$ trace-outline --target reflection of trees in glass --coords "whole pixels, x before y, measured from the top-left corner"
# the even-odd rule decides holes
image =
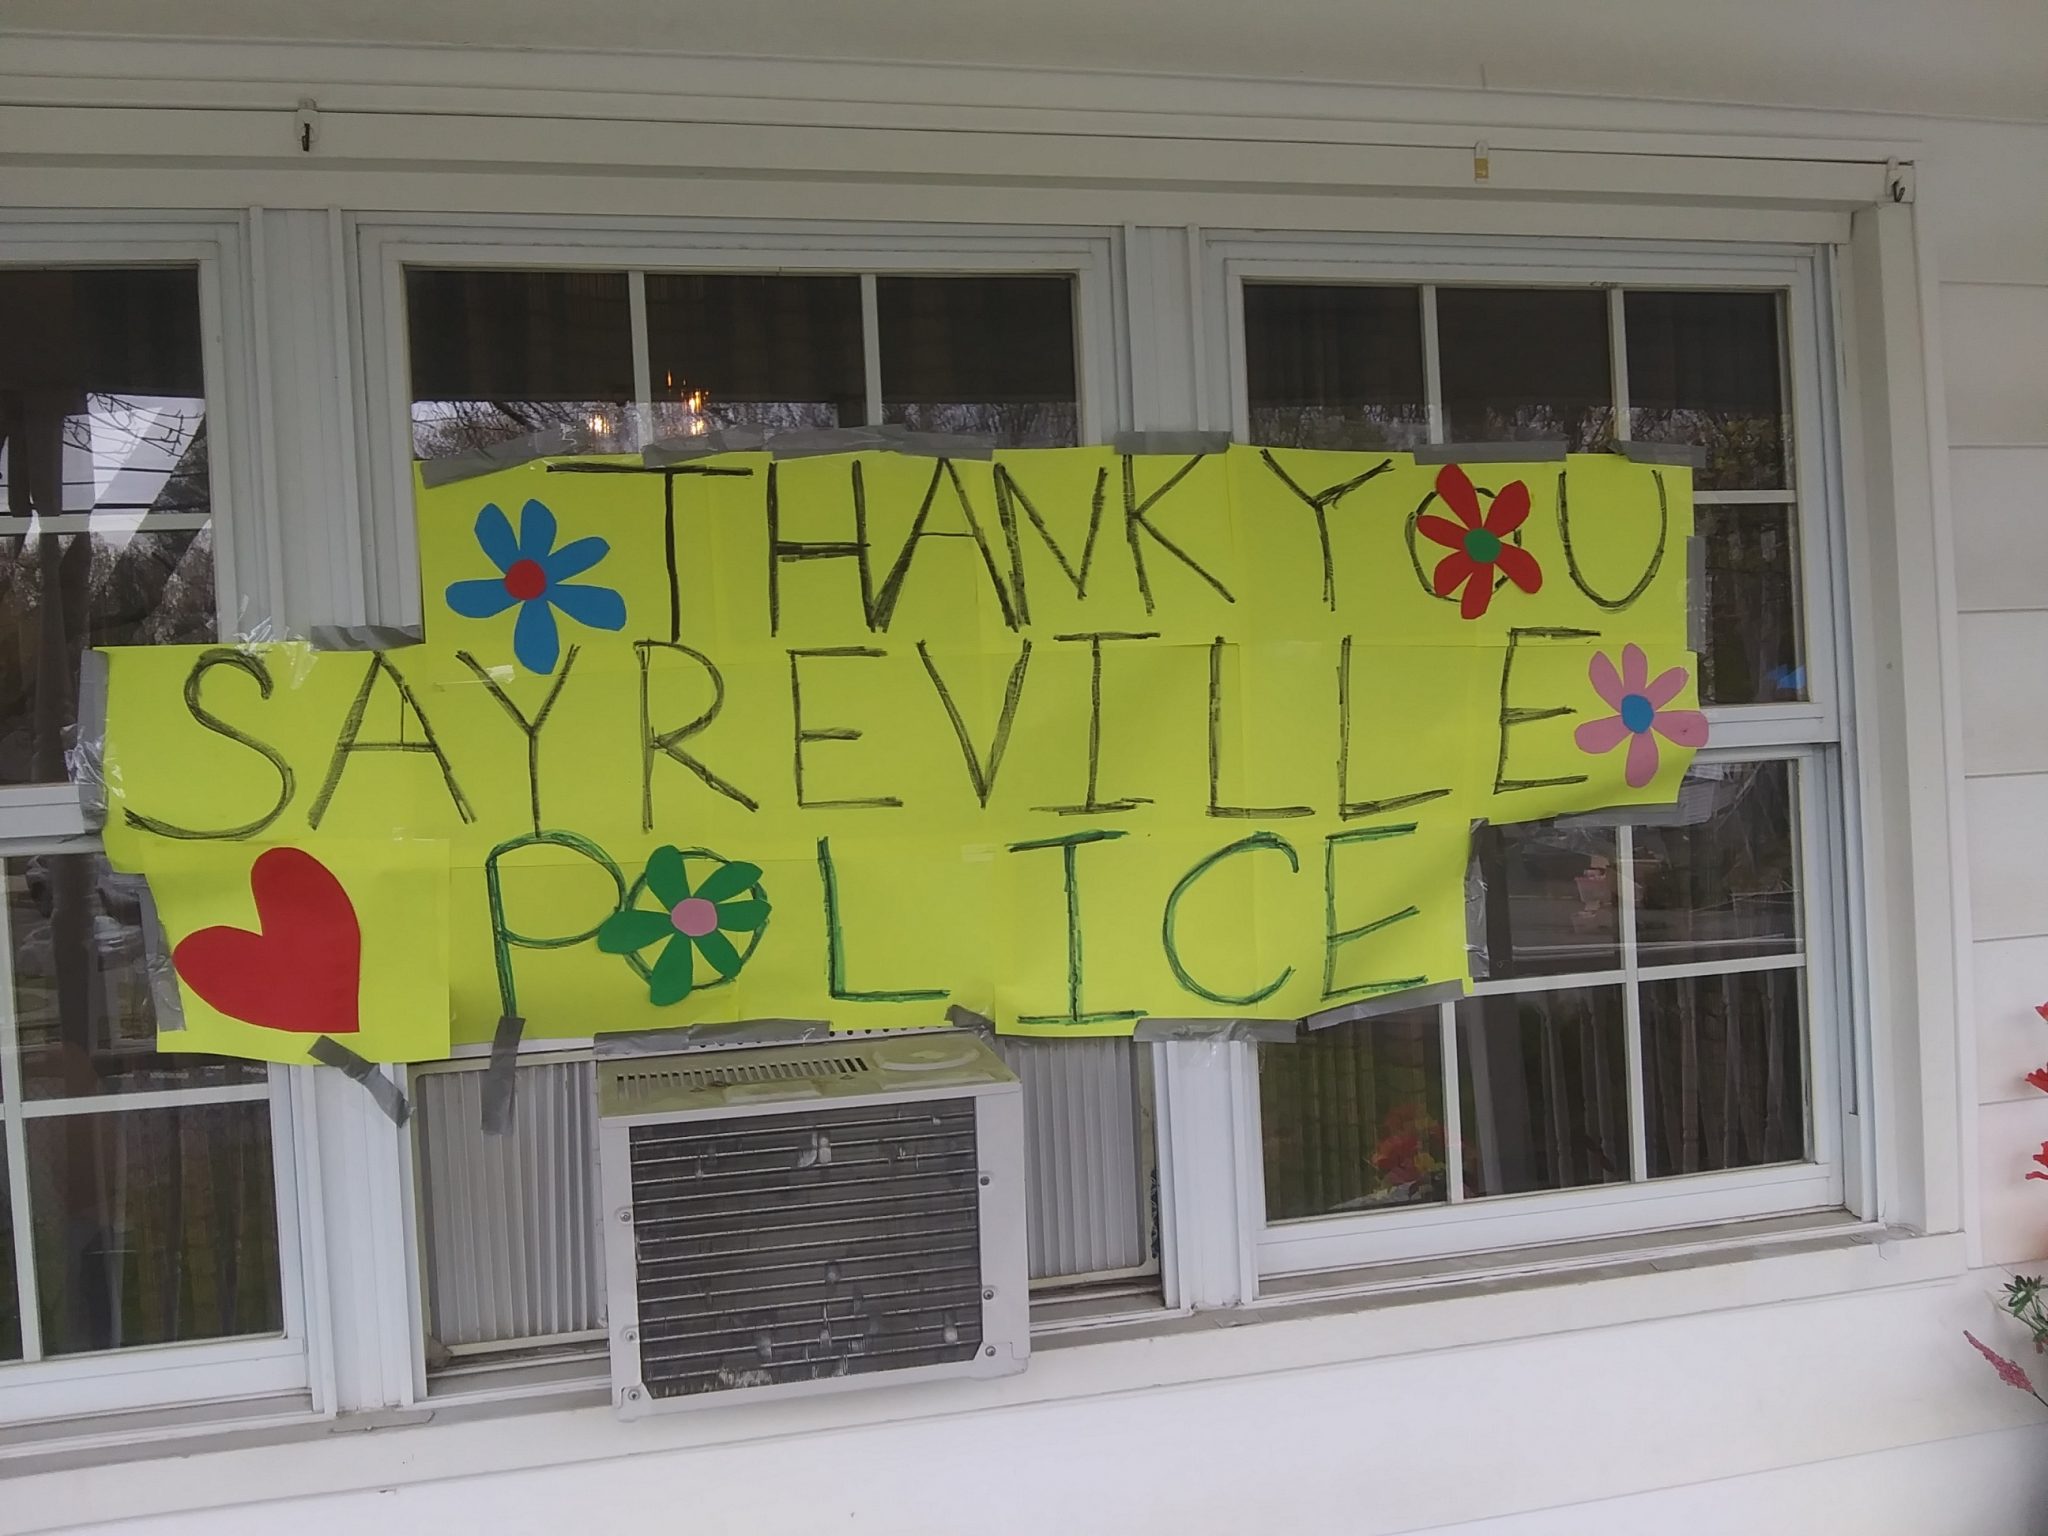
[[[998,447],[1052,447],[1078,443],[1078,412],[1073,401],[1054,401],[975,403],[909,402],[890,404],[885,411],[885,421],[919,431],[987,437]]]
[[[616,401],[499,400],[417,400],[412,407],[413,457],[424,460],[445,458],[512,441],[540,432],[558,429],[567,434],[572,452],[602,453],[632,450],[638,444],[631,406]]]
[[[1406,451],[1428,441],[1427,413],[1421,409],[1370,405],[1330,406],[1314,404],[1255,404],[1250,411],[1250,440],[1253,445],[1322,450],[1371,450]]]
[[[1690,444],[1703,448],[1706,462],[1695,478],[1696,488],[1717,490],[1784,489],[1788,486],[1784,456],[1786,425],[1781,417],[1705,408],[1652,409],[1637,407],[1630,412],[1631,436],[1640,441]]]

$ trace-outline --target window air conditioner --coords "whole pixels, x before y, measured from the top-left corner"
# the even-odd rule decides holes
[[[1027,1364],[1029,1329],[1021,1087],[994,1052],[974,1034],[944,1031],[798,1045],[724,1048],[599,1062],[600,1167],[614,1408],[625,1418],[718,1400],[750,1400],[941,1376],[1011,1374]]]

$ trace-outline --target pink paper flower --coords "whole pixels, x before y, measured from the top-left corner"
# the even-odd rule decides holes
[[[1624,779],[1631,788],[1643,788],[1654,778],[1660,756],[1655,738],[1658,734],[1678,745],[1696,748],[1706,745],[1709,722],[1698,710],[1671,710],[1664,708],[1682,691],[1689,675],[1684,667],[1673,667],[1652,680],[1648,676],[1648,661],[1640,646],[1625,645],[1619,672],[1607,653],[1595,653],[1589,666],[1589,680],[1604,702],[1616,711],[1614,715],[1588,721],[1578,727],[1574,737],[1580,750],[1592,755],[1605,754],[1627,741],[1629,745]]]

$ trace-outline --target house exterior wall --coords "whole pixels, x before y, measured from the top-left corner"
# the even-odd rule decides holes
[[[1445,1531],[1499,1536],[1652,1530],[2031,1532],[2048,1506],[2048,1415],[1996,1383],[1959,1337],[1991,1326],[1999,1268],[2048,1256],[2048,1194],[2023,1180],[2048,1132],[2048,1100],[2020,1079],[2048,1058],[2048,880],[2048,454],[2048,126],[1692,107],[1587,96],[1487,106],[1493,133],[1703,134],[1770,142],[1786,154],[1867,138],[1914,144],[1915,238],[1934,482],[1944,708],[1912,726],[1957,737],[1961,775],[1932,792],[1951,814],[1957,968],[1952,981],[1960,1217],[1931,1238],[1680,1265],[1649,1261],[1614,1272],[1242,1321],[1228,1313],[1056,1342],[1017,1384],[931,1387],[618,1424],[600,1403],[513,1406],[467,1416],[422,1406],[342,1417],[323,1429],[204,1444],[133,1468],[50,1465],[0,1483],[0,1531],[128,1521],[137,1532],[548,1531],[648,1524],[766,1536],[840,1527],[913,1535],[962,1532]],[[307,185],[304,214],[282,224],[265,311],[278,391],[334,402],[336,439],[280,434],[273,446],[284,536],[324,540],[359,492],[346,361],[345,261],[325,208],[377,209],[387,173],[357,165]],[[187,193],[172,170],[150,196],[202,206],[294,205],[286,172],[251,170],[243,191],[216,166]],[[1141,426],[1203,426],[1184,360],[1162,359],[1132,381]],[[353,1346],[344,1305],[335,1346],[345,1401],[396,1401],[405,1363]],[[285,612],[308,615],[363,595],[361,560],[342,540],[328,589],[282,591]],[[405,1307],[375,1255],[332,1254],[328,1284]],[[0,204],[47,200],[61,166],[0,162]],[[1167,238],[1142,245],[1168,298],[1199,280]],[[1424,92],[1387,94],[1378,117],[1421,125]],[[510,173],[473,195],[513,207],[531,184]],[[336,1132],[332,1160],[389,1155]],[[118,198],[126,162],[116,151],[94,161]],[[1523,225],[1556,223],[1554,200],[1531,199]],[[1426,108],[1432,122],[1471,105],[1448,94]]]

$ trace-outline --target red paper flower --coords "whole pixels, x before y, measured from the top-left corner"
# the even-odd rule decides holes
[[[2024,1080],[2031,1086],[2044,1093],[2048,1093],[2048,1066],[2037,1068],[2025,1075]]]
[[[2048,1021],[2048,1003],[2044,1003],[2036,1006],[2035,1012],[2045,1021]]]
[[[1415,527],[1426,537],[1452,551],[1434,568],[1433,587],[1438,596],[1447,597],[1463,585],[1460,610],[1463,619],[1477,619],[1485,614],[1492,598],[1496,569],[1524,591],[1533,594],[1541,588],[1542,574],[1535,558],[1508,539],[1530,515],[1530,496],[1526,484],[1517,480],[1502,487],[1483,516],[1475,489],[1461,466],[1446,463],[1436,478],[1436,493],[1458,522],[1432,515],[1419,516]]]
[[[2041,1164],[2043,1169],[2048,1169],[2048,1142],[2044,1142],[2040,1150],[2035,1154],[2033,1159],[2036,1163]],[[2025,1177],[2029,1180],[2041,1180],[2048,1181],[2048,1171],[2029,1171]]]

